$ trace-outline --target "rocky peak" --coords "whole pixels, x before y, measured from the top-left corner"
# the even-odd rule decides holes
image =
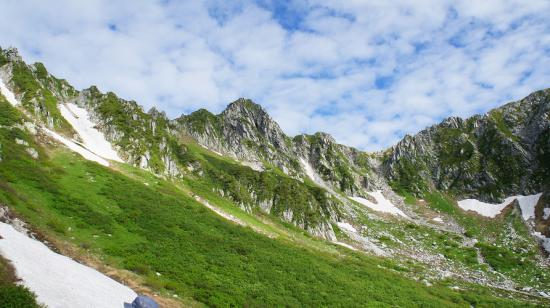
[[[260,105],[257,104],[248,99],[241,98],[228,105],[226,109],[221,114],[223,122],[246,132],[246,130],[255,130],[262,135],[277,138],[283,135],[282,131],[279,126]],[[249,135],[254,135],[255,131],[248,131]]]
[[[0,47],[0,53],[4,55],[9,62],[23,62],[22,58],[19,53],[18,49],[14,47],[9,47],[9,48],[2,50]]]
[[[222,114],[248,114],[253,113],[260,114],[264,116],[269,116],[262,106],[253,102],[252,100],[244,98],[240,98],[235,101],[229,104],[226,108]]]
[[[241,98],[228,105],[228,106],[219,116],[221,120],[224,134],[238,139],[246,139],[261,144],[270,143],[276,148],[285,147],[284,140],[286,137],[279,126],[261,106],[248,99]]]
[[[313,135],[316,139],[317,139],[319,144],[324,145],[336,144],[336,140],[333,137],[333,136],[327,133],[323,132],[318,132]]]
[[[452,128],[458,128],[463,126],[464,121],[462,118],[458,117],[449,117],[445,119],[444,119],[440,126]]]
[[[167,118],[167,116],[165,112],[164,111],[160,111],[154,107],[151,107],[147,113],[147,114],[151,115],[152,118],[156,120],[157,119],[162,119],[166,120]]]
[[[545,178],[543,170],[548,170],[544,156],[540,154],[549,144],[546,138],[550,135],[550,100],[549,89],[533,93],[523,99],[492,110],[483,116],[477,115],[464,120],[456,117],[451,117],[418,133],[414,136],[406,136],[392,149],[385,162],[388,180],[399,186],[417,192],[432,188],[450,192],[461,197],[473,197],[489,201],[500,201],[504,196],[530,193],[544,191],[543,183],[535,178]]]

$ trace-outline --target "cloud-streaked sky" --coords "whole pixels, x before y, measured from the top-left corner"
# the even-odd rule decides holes
[[[56,76],[66,79],[80,89],[95,84],[103,91],[113,91],[123,98],[136,100],[147,109],[153,105],[175,117],[202,107],[218,113],[230,102],[240,97],[250,98],[265,107],[288,135],[321,131],[331,133],[339,142],[367,150],[377,150],[392,145],[405,134],[412,134],[451,115],[464,116],[485,112],[508,101],[519,99],[536,90],[550,87],[550,0],[490,1],[360,1],[356,0],[292,1],[112,1],[105,0],[79,1],[3,0],[0,5],[0,47],[16,46],[27,62],[41,61]]]

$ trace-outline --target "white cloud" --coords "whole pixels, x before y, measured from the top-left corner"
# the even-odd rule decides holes
[[[174,116],[203,107],[219,113],[228,103],[239,97],[249,97],[266,107],[288,134],[321,131],[329,132],[340,142],[371,150],[389,146],[406,133],[413,133],[450,115],[468,116],[524,96],[535,90],[550,86],[550,22],[545,15],[550,9],[548,1],[323,1],[293,1],[282,11],[280,3],[258,4],[252,2],[188,1],[134,1],[131,5],[104,0],[88,1],[12,1],[4,1],[0,15],[0,47],[16,46],[27,61],[42,61],[55,74],[82,88],[96,83],[103,91],[112,91],[127,99],[135,99],[147,109],[154,105]]]

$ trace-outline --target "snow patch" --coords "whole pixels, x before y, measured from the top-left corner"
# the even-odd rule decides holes
[[[527,220],[531,218],[535,219],[535,208],[539,200],[542,195],[542,193],[526,196],[516,196],[517,199],[519,203],[521,209],[523,220]]]
[[[200,146],[207,150],[212,152],[220,156],[224,156],[223,154],[219,152],[209,148],[207,146],[200,144]]]
[[[503,203],[497,204],[493,204],[487,203],[474,199],[467,199],[458,201],[458,206],[466,211],[473,211],[483,216],[493,218],[500,214],[503,209],[508,205],[515,200],[515,197],[510,197],[505,199]]]
[[[550,208],[544,208],[543,211],[544,211],[543,218],[545,220],[547,220],[550,216]]]
[[[434,221],[439,223],[443,223],[443,219],[440,217],[436,217],[432,219]]]
[[[542,245],[545,250],[549,253],[550,253],[550,238],[548,238],[543,235],[539,232],[533,232],[534,235],[542,241]]]
[[[66,146],[71,150],[79,154],[88,160],[96,162],[104,166],[110,166],[108,161],[92,152],[78,144],[58,134],[57,133],[46,128],[42,128],[43,132],[44,131],[53,138],[60,142]]]
[[[466,211],[470,210],[475,212],[481,215],[486,217],[493,218],[502,212],[503,209],[515,200],[518,200],[521,210],[523,219],[527,220],[535,217],[535,207],[542,193],[539,194],[524,196],[519,195],[506,198],[503,202],[499,204],[495,204],[487,203],[474,199],[467,199],[458,201],[458,206]]]
[[[15,268],[17,276],[22,279],[22,284],[35,293],[39,302],[51,307],[124,307],[124,303],[131,303],[137,295],[134,291],[97,271],[79,263],[65,256],[55,253],[39,241],[32,239],[16,231],[10,224],[0,223],[0,252],[5,258],[9,259]]]
[[[322,179],[318,176],[312,167],[304,158],[300,158],[299,161],[303,169],[308,177],[309,178],[315,183],[321,186],[326,188],[326,186]]]
[[[314,171],[310,164],[306,162],[304,158],[300,158],[299,161],[307,175],[311,180],[315,182],[316,180],[316,176]]]
[[[346,243],[338,241],[334,241],[333,243],[347,248],[352,250],[356,251],[358,250],[354,247]]]
[[[351,199],[359,203],[364,205],[373,210],[380,212],[389,213],[393,215],[401,216],[408,219],[408,216],[398,208],[394,205],[387,199],[385,198],[380,190],[373,192],[368,192],[369,195],[373,197],[377,201],[374,203],[364,198],[360,197],[348,197]]]
[[[16,106],[20,104],[18,100],[16,98],[13,92],[10,90],[8,88],[1,78],[0,79],[0,92],[7,100],[12,106]]]
[[[82,139],[83,141],[83,146],[93,153],[106,159],[120,162],[124,161],[118,156],[117,152],[113,150],[111,143],[107,141],[103,133],[95,128],[96,124],[91,121],[87,110],[71,103],[60,104],[59,109],[62,115],[71,125]]]
[[[337,224],[340,229],[346,230],[352,232],[357,233],[357,231],[351,224],[344,222],[338,222]]]

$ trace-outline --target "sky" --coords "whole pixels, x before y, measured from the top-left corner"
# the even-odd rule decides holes
[[[331,133],[338,142],[369,151],[381,150],[394,144],[406,134],[413,134],[449,116],[467,116],[482,113],[510,101],[520,99],[537,90],[550,87],[550,1],[540,0],[429,1],[425,0],[407,1],[310,0],[298,1],[114,1],[102,0],[58,1],[2,0],[0,11],[0,44],[1,48],[16,47],[27,62],[43,62],[51,73],[81,89],[96,85],[104,92],[111,91],[128,100],[135,100],[147,110],[154,106],[164,111],[172,118],[203,108],[217,114],[238,97],[250,98],[264,107],[288,135],[321,131]]]

